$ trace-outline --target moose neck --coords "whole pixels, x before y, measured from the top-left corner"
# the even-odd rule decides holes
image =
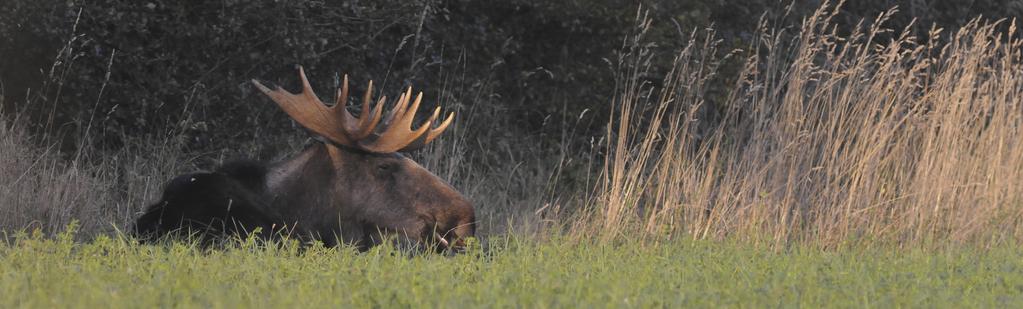
[[[334,184],[338,172],[333,161],[337,154],[332,155],[333,147],[317,142],[290,158],[272,165],[268,172],[266,186],[271,195],[271,204],[281,213],[287,224],[292,225],[299,221],[304,225],[320,225],[325,220],[335,220],[322,215],[330,212],[331,205],[335,203]]]

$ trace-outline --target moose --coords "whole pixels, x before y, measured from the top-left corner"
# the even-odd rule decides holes
[[[457,250],[464,248],[466,239],[475,235],[475,212],[472,203],[444,181],[401,153],[419,149],[437,138],[454,120],[453,112],[436,127],[432,127],[440,114],[439,106],[419,128],[412,130],[411,126],[422,99],[422,91],[412,100],[412,87],[400,95],[391,111],[382,117],[386,96],[371,104],[372,84],[371,80],[364,95],[359,118],[346,109],[349,91],[347,74],[332,106],[327,106],[315,95],[303,69],[298,67],[303,90],[295,95],[278,86],[272,90],[255,80],[251,82],[296,122],[319,138],[299,153],[283,161],[270,164],[248,161],[229,162],[211,172],[199,172],[178,176],[167,184],[160,200],[149,206],[135,222],[132,230],[141,239],[155,239],[184,231],[205,237],[246,236],[260,229],[260,237],[284,233],[322,242],[326,246],[349,244],[364,251],[389,239],[418,249]]]

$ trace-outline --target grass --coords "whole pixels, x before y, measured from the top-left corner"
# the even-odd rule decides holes
[[[641,14],[631,36],[624,39],[618,59],[610,59],[616,83],[607,100],[611,110],[605,135],[592,137],[588,148],[567,124],[558,132],[541,132],[556,141],[516,134],[491,91],[494,85],[459,87],[456,79],[442,91],[460,115],[459,122],[432,147],[412,156],[427,168],[452,183],[476,203],[484,234],[518,233],[546,237],[564,232],[575,238],[598,237],[605,241],[623,238],[657,239],[666,235],[696,239],[736,239],[782,247],[800,243],[834,249],[860,240],[900,246],[963,244],[1002,246],[1023,240],[1023,138],[1023,75],[1023,43],[1016,33],[1015,22],[975,20],[948,34],[937,27],[923,37],[884,27],[893,9],[843,35],[834,30],[838,7],[825,4],[796,27],[771,28],[765,20],[745,51],[721,51],[714,31],[693,31],[664,72],[654,71],[660,58],[644,35],[652,21]],[[246,150],[273,148],[279,157],[299,147],[295,137],[262,131],[267,138],[214,153],[185,153],[183,128],[170,128],[166,137],[138,137],[121,149],[101,153],[90,148],[88,125],[70,154],[49,139],[33,137],[18,121],[0,116],[0,226],[9,231],[39,227],[53,235],[74,219],[82,224],[82,235],[95,236],[126,227],[141,208],[159,194],[161,184],[175,174],[197,169],[196,161],[246,156]],[[43,93],[59,91],[60,80],[45,85]],[[57,105],[42,96],[30,104]],[[715,95],[717,84],[731,87]],[[462,101],[485,102],[464,107]]]
[[[382,307],[650,307],[654,306],[753,307],[1019,307],[1023,301],[1023,202],[1023,50],[1013,21],[990,22],[978,19],[950,33],[936,28],[923,38],[884,27],[893,10],[847,34],[837,34],[832,22],[839,10],[826,4],[796,27],[759,29],[747,51],[721,51],[714,32],[693,32],[667,72],[653,72],[657,55],[643,36],[650,22],[641,15],[632,37],[624,39],[619,59],[610,59],[617,83],[607,103],[613,108],[605,135],[581,147],[569,129],[561,132],[561,147],[521,147],[516,145],[549,145],[515,134],[487,86],[449,93],[453,98],[489,102],[458,111],[463,118],[448,136],[414,157],[477,202],[482,234],[489,236],[488,247],[452,257],[433,255],[406,257],[385,246],[360,255],[347,248],[299,251],[289,245],[265,247],[250,241],[222,250],[204,251],[184,242],[142,247],[117,234],[173,174],[194,168],[196,158],[178,148],[180,135],[169,134],[167,140],[141,141],[113,153],[92,153],[86,144],[69,157],[28,133],[17,121],[0,116],[0,228],[7,231],[38,229],[38,235],[5,236],[0,256],[0,307],[124,306],[227,307],[253,306]],[[722,77],[732,85],[725,95],[713,94]],[[739,63],[736,77],[726,73],[731,63]],[[78,232],[59,232],[77,220]],[[294,139],[267,141],[297,147]]]
[[[225,250],[204,251],[183,243],[155,246],[137,245],[119,238],[100,237],[89,243],[75,242],[67,235],[53,239],[25,236],[0,247],[0,307],[197,307],[220,308],[257,307],[531,307],[931,307],[1017,307],[1023,304],[1023,251],[1010,247],[985,250],[956,249],[951,251],[858,249],[829,252],[799,247],[776,253],[736,243],[681,240],[657,246],[632,242],[618,245],[534,240],[510,237],[492,241],[486,254],[478,250],[452,257],[431,255],[409,258],[384,247],[360,254],[348,248],[332,249],[316,248],[300,253],[293,247],[263,247],[251,241]]]
[[[612,100],[617,112],[609,119],[607,157],[585,221],[574,226],[583,237],[601,234],[603,239],[671,234],[697,239],[742,239],[785,247],[793,243],[837,248],[859,240],[895,246],[924,246],[954,244],[1004,245],[1023,238],[1023,143],[1023,103],[1023,43],[1016,33],[1015,21],[989,22],[978,18],[949,34],[936,27],[922,38],[885,27],[885,21],[897,12],[891,10],[847,34],[838,34],[833,23],[839,8],[825,4],[798,27],[774,29],[763,26],[746,52],[745,64],[727,98],[715,103],[722,116],[710,123],[698,112],[710,102],[709,85],[730,53],[719,53],[713,33],[690,42],[676,54],[675,64],[658,85],[643,78],[649,75],[650,52],[638,39],[625,42],[617,78],[620,82]],[[635,37],[642,38],[644,20]]]

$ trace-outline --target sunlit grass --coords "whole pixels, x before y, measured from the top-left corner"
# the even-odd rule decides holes
[[[658,83],[650,81],[652,54],[641,35],[650,21],[641,17],[634,38],[625,39],[616,67],[616,86],[608,100],[613,107],[606,134],[580,157],[605,159],[585,164],[586,189],[561,192],[557,178],[563,165],[513,139],[479,146],[509,153],[474,165],[464,164],[475,143],[463,132],[420,155],[423,163],[475,200],[487,243],[461,255],[405,255],[385,245],[361,254],[345,247],[332,249],[246,242],[215,249],[202,249],[185,241],[141,246],[118,234],[188,159],[171,142],[145,141],[112,155],[84,153],[69,160],[50,147],[40,147],[18,123],[0,117],[0,226],[7,231],[39,228],[37,235],[0,236],[0,308],[49,307],[456,307],[1021,307],[1023,303],[1023,251],[1016,246],[1023,237],[1023,77],[1023,45],[1008,22],[974,21],[953,32],[934,30],[921,38],[884,27],[888,12],[851,34],[836,34],[832,20],[839,11],[826,4],[797,28],[760,29],[746,51],[721,51],[713,33],[698,34],[675,55],[675,64]],[[731,58],[743,65],[725,99],[708,94]],[[488,122],[501,115],[470,112],[464,121]],[[48,238],[75,221],[83,223],[79,232]],[[719,108],[720,115],[708,126],[700,115],[707,108]],[[560,153],[576,152],[566,143]]]
[[[676,53],[674,66],[658,84],[647,79],[654,55],[643,43],[643,33],[649,21],[641,18],[634,39],[626,40],[618,64],[612,114],[606,136],[608,142],[602,177],[593,195],[590,217],[574,226],[581,236],[601,235],[603,239],[671,234],[697,239],[741,239],[783,247],[795,243],[837,248],[861,240],[898,246],[961,244],[997,246],[1023,238],[1023,183],[1023,130],[1023,41],[1018,38],[1015,21],[989,21],[978,18],[951,32],[936,27],[924,36],[888,28],[886,22],[896,11],[883,12],[873,21],[867,20],[847,34],[837,31],[833,20],[841,17],[839,8],[825,3],[796,28],[770,28],[765,22],[747,50],[734,53],[720,51],[713,32],[696,37]],[[727,56],[745,56],[745,64],[727,98],[712,97],[709,85],[721,70]],[[722,114],[710,122],[701,110],[716,107]]]
[[[220,250],[204,250],[182,243],[151,246],[103,236],[89,243],[75,242],[66,236],[55,239],[23,236],[0,247],[0,307],[189,307],[457,307],[538,307],[763,306],[848,307],[1015,307],[1023,304],[1023,251],[1011,247],[976,251],[965,248],[942,251],[850,249],[833,252],[797,248],[776,252],[730,242],[672,241],[658,245],[631,243],[616,245],[589,243],[527,240],[513,237],[491,240],[487,250],[477,248],[468,253],[451,257],[431,254],[409,257],[384,246],[361,254],[349,248],[300,250],[293,246],[262,246],[252,241]]]

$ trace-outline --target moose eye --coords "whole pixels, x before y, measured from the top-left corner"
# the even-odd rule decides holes
[[[377,166],[377,170],[381,172],[386,172],[394,170],[394,166],[393,164],[385,163],[383,164],[378,164]]]

